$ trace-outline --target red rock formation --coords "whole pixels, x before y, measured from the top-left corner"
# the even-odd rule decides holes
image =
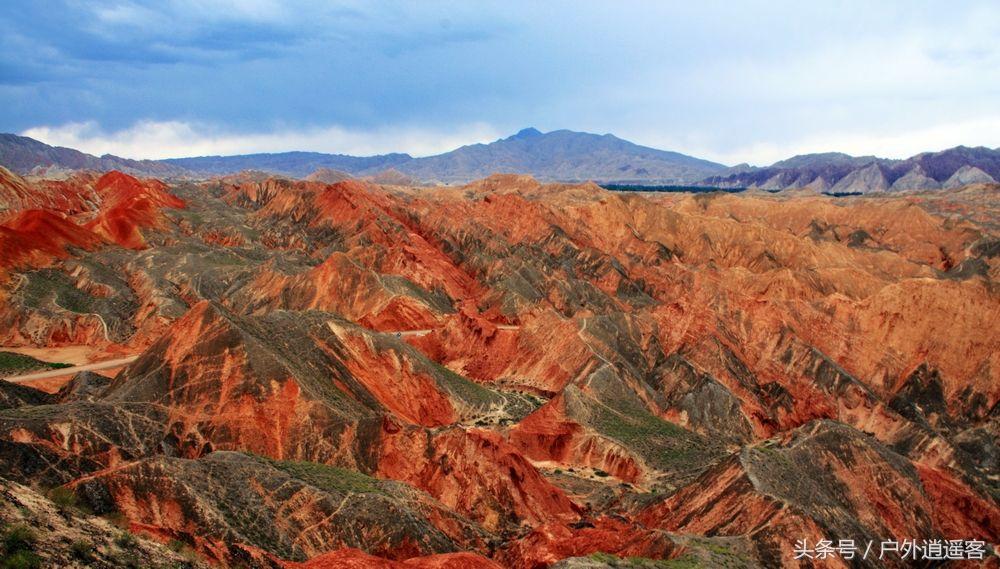
[[[577,507],[559,490],[546,481],[532,465],[500,436],[489,431],[452,429],[436,434],[410,429],[401,429],[388,422],[383,428],[385,435],[379,459],[379,476],[408,482],[436,497],[449,507],[474,519],[487,529],[498,530],[513,523],[535,524],[555,520],[570,520],[576,517]]]
[[[995,189],[842,200],[820,197],[611,193],[592,185],[544,185],[524,176],[496,176],[462,188],[386,188],[351,180],[330,185],[245,175],[175,189],[116,173],[54,181],[23,180],[0,171],[1,261],[12,276],[0,292],[0,338],[6,343],[51,345],[80,343],[148,350],[95,400],[0,412],[0,465],[6,475],[78,487],[101,499],[99,484],[137,528],[164,539],[182,539],[215,560],[281,564],[297,546],[306,566],[481,566],[483,557],[427,554],[468,548],[511,567],[533,567],[598,551],[660,558],[684,555],[690,535],[723,535],[747,541],[765,566],[791,565],[794,538],[977,538],[996,542],[999,510],[989,490],[997,455],[994,413],[1000,397],[1000,350]],[[392,488],[421,493],[412,509],[342,534],[325,517],[338,509],[310,490],[280,497],[259,487],[216,501],[225,484],[198,477],[226,449],[335,466],[402,482]],[[286,539],[280,547],[235,513],[207,514],[246,498],[268,504],[252,511]],[[398,338],[369,330],[417,332]],[[581,521],[592,508],[610,515]]]
[[[585,466],[604,471],[621,480],[632,483],[639,482],[646,468],[623,446],[584,427],[566,415],[565,402],[561,394],[519,423],[510,432],[510,442],[532,460],[550,462],[562,465]]]
[[[250,284],[237,301],[257,312],[278,308],[298,310],[313,309],[334,312],[374,329],[389,331],[426,330],[438,327],[441,317],[429,299],[409,294],[404,282],[391,282],[342,253],[337,252],[332,254],[322,263],[304,274],[289,276],[273,271],[264,271]]]
[[[699,480],[642,513],[640,520],[650,526],[678,532],[708,535],[750,535],[759,543],[758,548],[778,564],[793,565],[794,540],[807,539],[810,543],[850,535],[856,540],[915,539],[907,536],[941,536],[964,530],[967,539],[996,540],[1000,509],[965,486],[927,468],[916,467],[855,430],[829,422],[819,422],[785,435],[779,447],[767,444],[747,450],[707,471]],[[956,524],[955,505],[961,504],[982,508]],[[904,566],[902,560],[886,560],[890,566]]]
[[[0,227],[0,278],[10,269],[21,267],[43,267],[56,258],[64,258],[68,256],[67,247],[76,247],[91,249],[98,246],[102,241],[97,235],[60,216],[44,210],[23,210]]]
[[[341,342],[346,353],[342,356],[349,371],[376,399],[396,416],[412,423],[430,427],[436,427],[453,423],[456,419],[455,409],[446,394],[441,391],[434,378],[403,352],[378,350],[369,337],[362,334],[352,333],[345,328],[330,324],[331,329]]]
[[[94,232],[123,247],[138,249],[146,247],[146,241],[140,230],[144,228],[160,228],[166,222],[159,212],[164,208],[185,208],[184,202],[169,193],[165,184],[156,180],[141,181],[120,172],[114,171],[103,175],[95,184],[95,190],[101,200],[101,207],[97,216],[86,225]]]
[[[516,541],[501,553],[500,560],[510,569],[531,569],[544,568],[564,558],[586,556],[596,553],[612,554],[619,557],[639,557],[657,559],[670,559],[683,549],[678,547],[666,532],[646,528],[634,523],[610,517],[602,517],[575,528],[559,524],[547,524],[536,528],[526,536]]]

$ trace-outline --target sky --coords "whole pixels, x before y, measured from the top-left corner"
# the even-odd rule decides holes
[[[633,142],[722,162],[764,165],[796,154],[829,151],[897,158],[958,145],[1000,147],[1000,1],[648,2],[549,1],[455,2],[212,0],[182,0],[87,2],[79,0],[7,0],[0,24],[0,129],[92,153],[147,158],[303,150],[363,155],[400,151],[422,156],[507,136],[527,126],[614,134]]]

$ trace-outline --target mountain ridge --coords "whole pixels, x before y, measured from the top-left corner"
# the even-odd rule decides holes
[[[889,159],[870,156],[855,157],[840,153],[824,153],[801,155],[777,162],[767,167],[752,168],[725,176],[713,176],[700,181],[700,185],[730,188],[757,188],[771,191],[804,188],[836,193],[945,189],[978,182],[992,183],[1000,179],[1000,150],[981,146],[977,147],[958,146],[935,152],[923,152],[905,159]]]
[[[496,173],[516,173],[529,174],[543,181],[580,181],[621,182],[633,179],[651,182],[692,182],[727,169],[724,165],[675,152],[660,150],[636,144],[609,134],[600,135],[563,129],[544,133],[530,126],[511,136],[486,144],[466,145],[447,153],[423,158],[417,158],[398,167],[403,173],[425,180],[436,180],[447,183],[464,183]]]
[[[584,181],[694,182],[712,174],[721,174],[727,170],[724,165],[674,152],[641,146],[608,134],[601,135],[560,129],[546,134],[530,126],[512,135],[487,144],[465,145],[449,152],[427,157],[416,157],[403,153],[368,156],[355,156],[299,151],[222,156],[204,156],[135,161],[108,155],[100,158],[74,150],[51,146],[28,137],[5,133],[0,140],[0,163],[20,175],[31,174],[36,168],[89,169],[104,171],[115,169],[132,174],[165,177],[207,177],[256,170],[302,179],[320,169],[339,170],[355,176],[375,176],[387,170],[394,170],[424,182],[465,183],[496,173],[524,173],[545,181]]]
[[[107,154],[98,157],[69,148],[51,146],[31,138],[13,134],[0,134],[0,164],[21,175],[59,176],[73,170],[120,171],[135,175],[163,178],[207,178],[252,170],[304,180],[333,171],[374,180],[451,185],[466,183],[498,173],[528,174],[543,182],[571,182],[590,181],[631,185],[693,185],[705,187],[764,189],[770,191],[801,189],[833,193],[865,193],[883,191],[932,190],[1000,180],[1000,148],[958,146],[934,152],[923,152],[902,160],[831,152],[796,155],[762,167],[743,164],[728,166],[684,154],[639,145],[610,134],[596,134],[563,129],[545,132],[529,126],[509,136],[487,143],[470,144],[434,156],[414,157],[405,153],[359,156],[303,151],[222,156],[216,155],[139,161]]]

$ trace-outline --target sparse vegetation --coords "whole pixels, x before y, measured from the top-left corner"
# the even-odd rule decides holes
[[[78,560],[86,562],[93,559],[94,550],[94,546],[91,542],[84,540],[76,540],[71,544],[70,549],[71,555]]]
[[[24,373],[37,370],[58,369],[72,367],[72,364],[47,362],[39,360],[27,355],[12,352],[0,351],[0,374],[20,373]]]
[[[0,569],[36,569],[41,567],[41,560],[34,550],[38,541],[38,537],[34,530],[25,524],[16,524],[4,530],[2,544],[2,557],[0,557]]]
[[[32,549],[37,541],[37,535],[34,530],[24,524],[16,524],[5,529],[3,540],[3,547],[5,552],[9,553],[17,551]]]
[[[77,495],[73,490],[65,487],[58,487],[50,490],[47,494],[48,498],[55,504],[62,515],[69,515],[75,513],[89,513],[85,507],[81,504]]]
[[[33,552],[29,551],[18,551],[4,556],[0,561],[0,569],[37,569],[41,567],[41,558]]]
[[[128,522],[125,516],[121,512],[117,511],[114,511],[103,515],[104,518],[117,527],[123,529],[128,529]]]
[[[674,559],[665,560],[661,560],[638,557],[623,558],[610,554],[602,552],[598,552],[588,556],[591,560],[609,565],[611,567],[618,569],[697,569],[705,566],[697,559],[692,556],[686,556]]]
[[[130,551],[131,552],[118,552],[112,553],[109,557],[113,565],[113,566],[120,567],[127,569],[144,569],[139,557],[135,553]]]
[[[184,542],[176,539],[171,539],[167,545],[168,549],[182,556],[185,560],[188,567],[196,563],[199,559],[197,554],[193,548]]]
[[[440,376],[444,383],[444,387],[453,394],[473,406],[487,406],[491,404],[502,404],[504,400],[503,396],[491,390],[477,384],[442,365],[434,363]]]
[[[263,458],[276,468],[319,489],[336,492],[375,493],[385,494],[378,480],[359,472],[311,462],[285,461]]]
[[[626,447],[634,450],[661,468],[683,466],[699,461],[700,457],[710,450],[700,437],[678,426],[657,417],[644,410],[628,409],[626,413],[622,413],[603,405],[596,405],[594,409],[594,426],[600,433],[617,441]]]
[[[114,540],[115,545],[124,550],[129,550],[138,546],[138,542],[135,536],[127,531],[123,531],[116,536]]]

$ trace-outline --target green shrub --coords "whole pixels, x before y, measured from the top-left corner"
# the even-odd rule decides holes
[[[0,569],[39,569],[41,566],[41,558],[36,554],[30,551],[20,551],[4,556],[0,561]]]
[[[261,457],[274,467],[306,483],[326,491],[337,492],[372,493],[385,494],[379,480],[359,472],[317,463],[300,461],[285,461],[270,459]]]
[[[33,529],[24,524],[17,524],[7,529],[3,537],[3,544],[4,552],[9,555],[22,551],[29,551],[33,549],[38,539],[36,534]]]
[[[24,373],[36,370],[53,369],[58,369],[72,367],[72,364],[48,362],[42,361],[27,355],[12,352],[0,351],[0,373]]]
[[[48,498],[57,506],[60,511],[65,511],[71,509],[79,509],[79,502],[77,496],[73,490],[63,487],[58,487],[51,490],[47,493]]]
[[[137,540],[133,534],[123,531],[116,536],[114,540],[115,545],[122,549],[130,549],[135,548],[138,544]]]
[[[93,558],[94,548],[93,544],[85,540],[75,540],[70,547],[70,551],[73,557],[82,561],[89,561]]]

